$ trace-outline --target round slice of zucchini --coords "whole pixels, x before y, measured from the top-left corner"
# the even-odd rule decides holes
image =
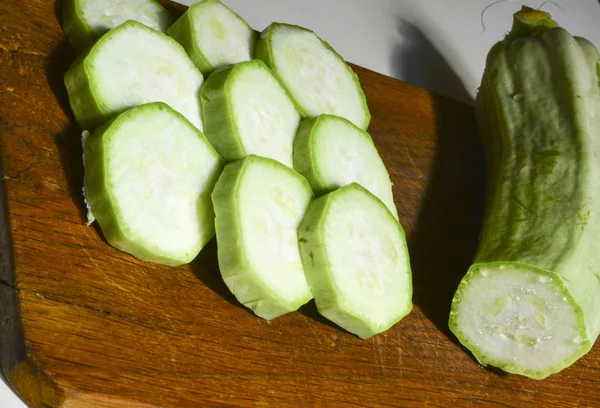
[[[220,271],[227,286],[240,302],[264,319],[272,319],[297,309],[312,298],[300,255],[297,235],[298,229],[313,194],[307,181],[293,170],[274,160],[252,155],[243,159],[230,163],[225,168],[215,187],[213,198],[216,217],[216,230]]]
[[[190,262],[214,235],[214,214],[210,195],[222,168],[222,161],[201,132],[182,116],[163,103],[151,103],[130,109],[103,125],[86,140],[84,154],[85,165],[84,169],[86,194],[90,207],[108,242],[115,247],[140,259],[168,265],[178,265]]]
[[[201,91],[201,102],[206,136],[222,157],[228,161],[240,159],[249,154],[253,154],[274,159],[292,168],[292,153],[294,140],[300,120],[300,116],[290,97],[268,67],[260,59],[244,62],[212,74],[207,80]]]
[[[410,262],[404,232],[401,226],[381,201],[358,184],[353,183],[315,200],[310,204],[299,230],[299,238],[302,260],[317,307],[321,314],[343,328],[365,339],[387,330],[412,310],[412,284]]]
[[[83,129],[92,130],[110,118],[134,106],[152,102],[164,102],[183,115],[198,129],[203,130],[199,98],[199,91],[204,78],[178,43],[166,35],[135,21],[128,21],[107,33],[94,45],[88,53],[77,60],[64,76],[71,106],[78,123]]]
[[[262,34],[257,46],[256,57],[264,61],[275,73],[291,94],[304,117],[314,117],[324,113],[344,117],[362,129],[367,129],[371,118],[366,99],[357,76],[340,55],[327,43],[321,39],[313,32],[304,28],[287,24],[272,23]]]
[[[353,182],[357,182],[383,201],[395,218],[399,219],[392,192],[392,184],[386,168],[369,134],[356,126],[346,119],[331,115],[323,115],[301,122],[294,144],[294,169],[307,178],[317,196],[330,192]]]
[[[203,74],[207,76],[218,68],[248,60],[253,58],[257,37],[257,33],[236,13],[218,0],[204,0],[192,5],[166,32],[179,42],[185,49],[192,60]]]

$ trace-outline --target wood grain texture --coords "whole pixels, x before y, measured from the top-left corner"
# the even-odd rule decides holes
[[[387,332],[365,342],[320,318],[313,303],[294,313],[269,322],[257,318],[237,303],[220,278],[216,261],[216,244],[210,243],[189,267],[169,268],[141,262],[107,245],[98,228],[83,225],[82,173],[80,131],[74,124],[61,77],[74,58],[57,21],[53,3],[45,0],[1,0],[0,5],[0,155],[2,167],[0,255],[0,346],[3,372],[20,395],[33,407],[123,407],[338,406],[407,407],[438,406],[569,407],[600,406],[600,351],[598,346],[571,368],[540,382],[487,369],[476,364],[450,333],[446,325],[452,294],[473,256],[481,220],[485,165],[475,131],[473,108],[355,66],[364,87],[373,116],[370,131],[392,177],[396,202],[409,242],[414,278],[414,312]]]

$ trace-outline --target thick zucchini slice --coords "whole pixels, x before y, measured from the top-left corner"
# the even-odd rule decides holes
[[[218,0],[203,0],[191,6],[166,32],[181,44],[203,75],[207,76],[217,68],[253,59],[257,37],[257,33],[237,14]]]
[[[303,117],[314,117],[324,113],[344,117],[362,129],[367,129],[371,117],[365,96],[357,76],[338,53],[328,44],[311,31],[304,28],[287,24],[273,23],[263,32],[257,45],[256,56],[267,64],[276,74],[288,90],[298,105]]]
[[[65,74],[65,82],[71,106],[79,124],[83,129],[92,130],[108,119],[132,107],[146,103],[159,101],[164,102],[183,115],[198,129],[203,130],[199,98],[199,91],[203,81],[203,76],[196,68],[178,43],[166,35],[135,21],[128,21],[107,33],[93,46],[89,52],[78,59]]]
[[[216,215],[216,230],[220,271],[227,286],[240,302],[264,319],[272,319],[297,309],[313,297],[308,285],[300,255],[297,235],[300,223],[313,196],[309,184],[303,177],[277,161],[249,154],[246,158],[227,164],[217,183],[212,196]]]
[[[357,183],[352,184],[325,195],[312,202],[307,211],[299,231],[299,240],[303,263],[319,312],[333,322],[362,338],[369,338],[388,329],[412,310],[412,284],[410,262],[404,232],[399,223],[380,200]]]
[[[199,130],[182,116],[163,103],[151,103],[130,109],[103,125],[91,136],[87,138],[84,147],[85,193],[91,209],[107,240],[113,246],[142,260],[169,265],[178,265],[190,262],[214,235],[214,214],[210,195],[222,168],[222,161]]]
[[[292,168],[292,152],[294,140],[300,120],[300,116],[288,94],[267,66],[261,60],[251,60],[214,73],[208,78],[201,92],[201,102],[206,136],[224,159],[228,161],[240,159],[249,154],[253,154],[274,159]]]
[[[323,114],[315,118],[304,120],[300,125],[294,144],[294,169],[307,178],[316,194],[321,195],[354,182],[357,182],[383,201],[395,218],[398,219],[397,209],[393,198],[391,180],[384,164],[369,134],[365,131],[357,127],[347,120],[336,116]]]

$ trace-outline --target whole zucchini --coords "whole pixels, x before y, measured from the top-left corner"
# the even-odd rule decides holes
[[[590,350],[600,330],[600,54],[589,41],[571,35],[556,24],[547,13],[525,7],[514,16],[513,27],[504,40],[493,46],[487,58],[485,71],[476,100],[477,120],[488,164],[488,183],[483,227],[475,260],[460,284],[452,302],[449,325],[452,331],[483,365],[490,364],[506,371],[540,379],[566,368]]]

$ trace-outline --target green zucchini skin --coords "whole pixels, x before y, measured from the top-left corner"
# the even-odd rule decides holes
[[[110,110],[103,101],[95,96],[98,92],[98,88],[94,82],[93,78],[88,74],[89,70],[87,62],[87,57],[93,53],[93,47],[77,58],[65,74],[64,79],[65,86],[68,92],[70,105],[77,120],[79,125],[84,129],[94,130],[105,122],[111,119]]]
[[[222,135],[238,135],[239,133],[235,123],[232,119],[230,115],[222,113],[231,113],[230,88],[231,78],[235,76],[236,69],[237,65],[218,70],[209,76],[203,85],[199,94],[201,101],[201,110],[205,133],[216,150],[219,151],[226,161],[231,161],[243,158],[248,154],[239,137],[222,137]],[[223,152],[229,152],[224,156]]]
[[[88,24],[79,17],[80,13],[78,1],[73,0],[65,0],[61,2],[61,21],[63,30],[74,48],[78,51],[83,50],[93,44],[96,38],[92,29]]]
[[[192,13],[188,10],[176,22],[167,29],[167,34],[179,42],[186,51],[193,62],[203,75],[208,75],[214,69],[206,59],[196,45],[196,41],[194,37],[194,33],[192,28],[193,24],[193,18]]]
[[[573,36],[550,19],[548,14],[526,8],[516,14],[513,28],[504,40],[494,45],[488,55],[481,86],[476,99],[476,116],[488,164],[488,182],[484,220],[478,249],[473,264],[461,282],[453,300],[449,324],[452,331],[483,365],[490,364],[509,372],[542,379],[567,367],[590,350],[600,331],[600,251],[596,248],[600,235],[600,94],[598,72],[600,54],[589,41]],[[533,367],[518,359],[493,357],[467,333],[461,302],[472,287],[472,282],[508,270],[521,271],[528,276],[539,275],[569,307],[576,320],[573,326],[579,340],[561,360]],[[544,359],[543,343],[531,349]]]

